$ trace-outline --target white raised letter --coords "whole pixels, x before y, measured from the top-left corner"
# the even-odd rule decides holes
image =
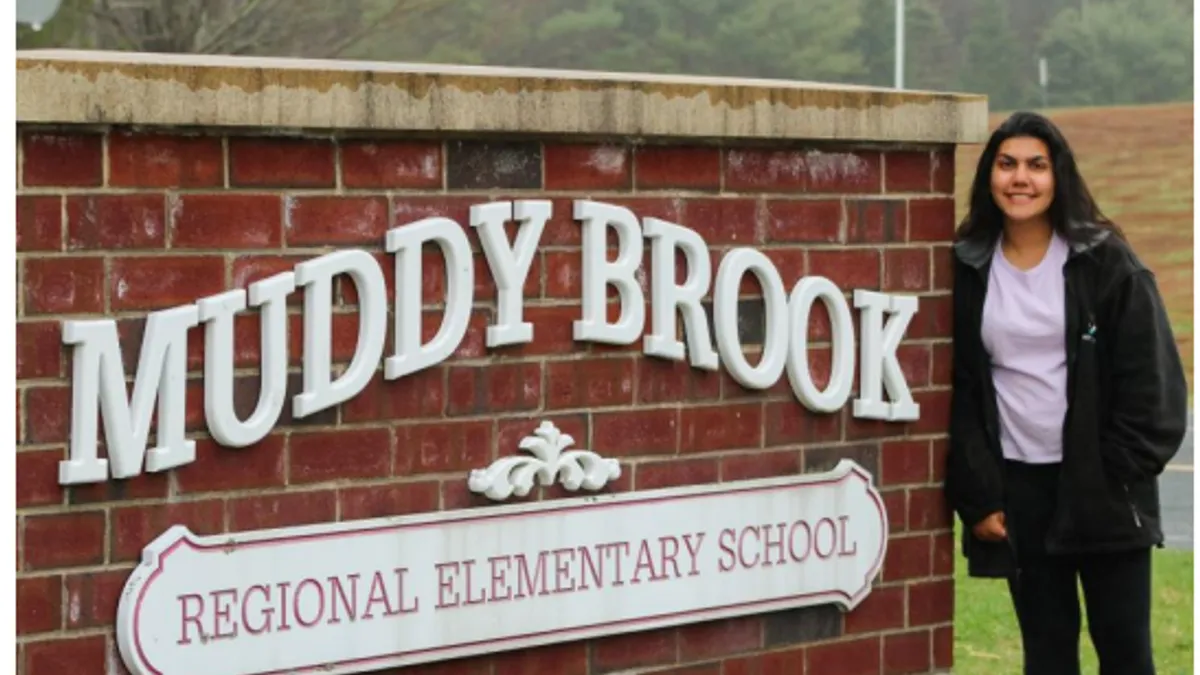
[[[489,347],[530,342],[533,336],[531,323],[522,321],[523,301],[523,288],[545,224],[551,215],[551,203],[547,201],[522,201],[515,202],[497,202],[473,206],[470,210],[470,224],[478,230],[483,249],[497,287],[497,312],[495,325],[487,327],[485,344]],[[505,223],[515,218],[520,223],[514,246],[510,247],[505,231]]]
[[[198,324],[197,306],[186,305],[152,313],[147,317],[131,400],[126,397],[125,375],[115,321],[109,320],[63,322],[63,342],[74,346],[70,460],[59,462],[59,484],[73,484],[103,481],[110,464],[113,478],[127,478],[141,473],[144,459],[147,471],[158,472],[195,461],[195,443],[185,439],[187,349],[187,331]],[[104,422],[108,459],[97,458],[97,405]],[[158,403],[156,447],[146,450],[155,399]]]
[[[676,336],[676,307],[682,311],[688,343],[691,366],[707,370],[717,370],[719,362],[717,353],[713,350],[708,330],[707,319],[700,302],[708,290],[711,280],[711,264],[706,244],[701,236],[688,228],[648,216],[644,221],[644,235],[651,239],[651,294],[652,332],[644,338],[644,353],[679,361],[684,359],[684,345]],[[676,284],[675,249],[682,250],[685,256],[687,275],[683,285]]]
[[[728,253],[719,266],[714,293],[714,323],[718,351],[731,376],[745,387],[753,389],[766,389],[774,385],[782,375],[788,356],[788,326],[787,297],[780,275],[771,261],[761,252],[747,248],[738,248]],[[761,283],[765,314],[765,334],[762,353],[757,367],[751,367],[743,353],[738,333],[738,291],[742,277],[748,271],[753,272]]]
[[[919,419],[919,406],[914,401],[897,358],[896,351],[903,335],[918,307],[918,299],[912,296],[894,296],[870,291],[856,290],[854,294],[855,307],[861,309],[861,355],[859,397],[854,402],[853,413],[854,417],[894,421]],[[881,400],[881,379],[892,402],[887,404]],[[883,315],[886,310],[893,313],[884,326]]]
[[[268,434],[278,419],[286,398],[288,357],[286,297],[296,288],[294,272],[285,272],[250,285],[248,290],[250,306],[262,308],[260,315],[261,335],[261,367],[259,400],[253,412],[245,422],[239,420],[234,408],[234,321],[236,313],[246,309],[247,291],[240,289],[205,298],[198,302],[199,320],[206,323],[205,332],[205,412],[208,429],[217,443],[232,447],[245,447],[257,442]]]
[[[346,401],[361,391],[369,382],[382,354],[386,337],[386,284],[378,264],[370,254],[360,250],[347,250],[328,254],[295,266],[296,287],[306,287],[304,310],[304,337],[303,392],[295,397],[293,404],[293,416],[301,418]],[[336,382],[331,382],[332,300],[332,278],[339,274],[348,274],[355,285],[359,304],[359,323],[358,338],[354,355],[349,366]],[[397,296],[401,295],[399,286]]]
[[[644,329],[644,297],[634,275],[642,262],[643,246],[642,236],[636,215],[626,208],[584,200],[576,200],[574,204],[574,218],[582,222],[582,319],[573,323],[573,339],[615,344],[632,344]],[[610,282],[618,290],[621,310],[619,320],[614,325],[607,322],[607,286]],[[607,261],[607,231],[610,224],[615,229],[618,241],[618,259],[612,263]]]
[[[834,412],[843,407],[850,394],[854,372],[854,339],[852,318],[844,295],[829,279],[822,277],[805,277],[798,282],[792,292],[789,306],[791,318],[790,332],[792,340],[788,361],[788,374],[794,393],[805,407],[816,412]],[[809,370],[807,344],[809,316],[814,302],[818,297],[824,302],[830,317],[832,361],[829,383],[824,391],[817,390]]]
[[[386,251],[396,254],[396,285],[394,327],[396,352],[385,361],[385,379],[396,379],[433,365],[449,356],[461,341],[468,329],[474,288],[473,263],[468,239],[461,226],[453,220],[440,217],[431,217],[389,231],[386,236]],[[446,302],[443,322],[439,330],[427,345],[421,345],[422,266],[421,261],[422,245],[431,241],[438,245],[445,259],[446,281]]]

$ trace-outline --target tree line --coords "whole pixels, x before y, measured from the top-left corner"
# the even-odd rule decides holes
[[[65,0],[59,14],[37,33],[23,26],[18,32],[19,48],[58,47],[518,66],[773,78],[891,87],[894,80],[895,0],[431,0]],[[993,111],[1026,107],[1132,104],[1192,100],[1192,0],[906,0],[905,88],[988,94]],[[1038,60],[1047,63],[1048,86],[1040,87]]]

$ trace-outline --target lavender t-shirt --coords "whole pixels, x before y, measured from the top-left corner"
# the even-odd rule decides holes
[[[993,259],[982,319],[982,341],[991,357],[1000,424],[1000,438],[1003,454],[1008,459],[1037,464],[1061,462],[1063,423],[1067,409],[1066,390],[1065,316],[1063,267],[1069,251],[1068,243],[1055,233],[1042,261],[1030,270],[1021,270],[1008,262],[998,243]]]

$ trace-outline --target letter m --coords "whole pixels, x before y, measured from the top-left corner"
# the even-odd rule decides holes
[[[148,471],[161,471],[193,462],[195,455],[195,443],[185,439],[187,331],[198,323],[198,312],[194,304],[151,313],[147,319],[131,399],[127,398],[126,375],[121,356],[115,322],[110,320],[64,321],[62,334],[64,344],[73,345],[73,380],[70,455],[59,467],[59,484],[91,483],[104,481],[110,465],[113,478],[126,478],[140,474],[144,462]],[[103,416],[108,459],[97,457],[97,422]],[[155,447],[146,451],[154,405],[158,401],[158,423]]]

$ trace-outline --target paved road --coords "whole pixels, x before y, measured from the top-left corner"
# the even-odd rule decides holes
[[[1194,439],[1193,435],[1194,423],[1190,413],[1188,431],[1178,453],[1160,479],[1160,495],[1164,531],[1167,548],[1190,549],[1194,547],[1193,503],[1194,497]]]

